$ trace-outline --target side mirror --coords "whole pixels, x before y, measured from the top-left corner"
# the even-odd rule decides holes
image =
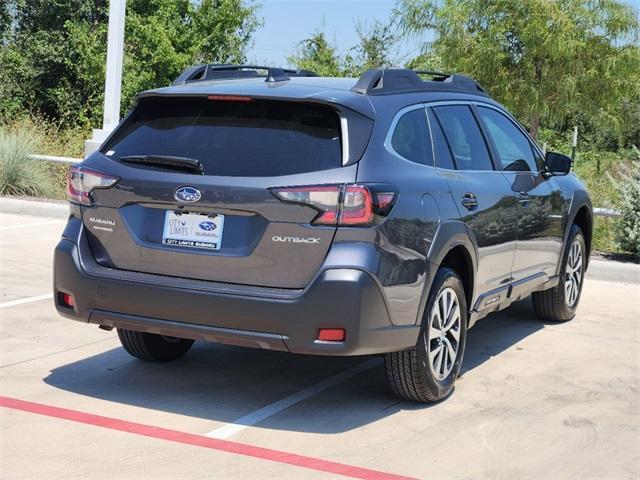
[[[545,156],[545,164],[547,172],[551,175],[566,175],[571,172],[572,164],[572,159],[565,155],[559,153],[553,152],[547,152]]]

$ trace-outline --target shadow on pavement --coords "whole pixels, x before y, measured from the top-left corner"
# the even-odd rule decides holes
[[[56,368],[43,380],[49,385],[73,393],[139,407],[227,423],[366,361],[365,357],[315,357],[197,342],[184,359],[168,364],[147,363],[131,358],[123,349],[118,348]],[[339,433],[363,426],[402,410],[416,410],[439,407],[415,404],[398,400],[387,388],[381,360],[378,365],[260,423],[260,428],[319,433]],[[476,367],[545,326],[542,321],[536,319],[528,299],[500,313],[484,318],[469,332],[462,374],[467,376]]]

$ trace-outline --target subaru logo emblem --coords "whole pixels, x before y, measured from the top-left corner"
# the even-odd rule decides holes
[[[213,222],[210,221],[200,222],[199,227],[203,230],[207,231],[211,231],[215,230],[216,226],[217,225]]]
[[[178,188],[175,192],[174,197],[177,201],[185,203],[193,203],[199,201],[201,198],[201,192],[197,188],[190,186],[184,186]]]

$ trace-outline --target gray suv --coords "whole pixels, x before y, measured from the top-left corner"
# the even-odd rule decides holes
[[[200,65],[184,71],[172,86],[139,93],[135,106],[101,147],[68,173],[69,219],[55,253],[54,291],[57,310],[65,317],[117,331],[125,350],[139,359],[163,362],[181,358],[196,340],[314,355],[383,355],[390,387],[400,398],[429,403],[448,396],[462,365],[467,330],[479,319],[531,294],[536,312],[547,321],[569,321],[575,314],[589,257],[593,209],[584,186],[571,172],[571,159],[553,152],[545,155],[516,120],[472,79],[459,75],[397,69],[368,71],[359,79],[316,77],[313,72],[241,65]]]

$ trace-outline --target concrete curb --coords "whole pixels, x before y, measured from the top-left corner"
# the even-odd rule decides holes
[[[38,216],[62,219],[67,219],[69,214],[69,206],[65,203],[57,203],[6,197],[0,197],[0,212],[16,214]],[[596,258],[592,258],[586,276],[591,279],[598,280],[627,283],[640,284],[640,265]]]
[[[7,197],[0,197],[0,213],[6,213],[27,215],[61,219],[67,219],[69,215],[69,207],[67,203],[58,203]]]
[[[592,258],[590,261],[586,276],[588,278],[605,281],[627,283],[640,284],[640,264],[619,262],[617,261]]]

